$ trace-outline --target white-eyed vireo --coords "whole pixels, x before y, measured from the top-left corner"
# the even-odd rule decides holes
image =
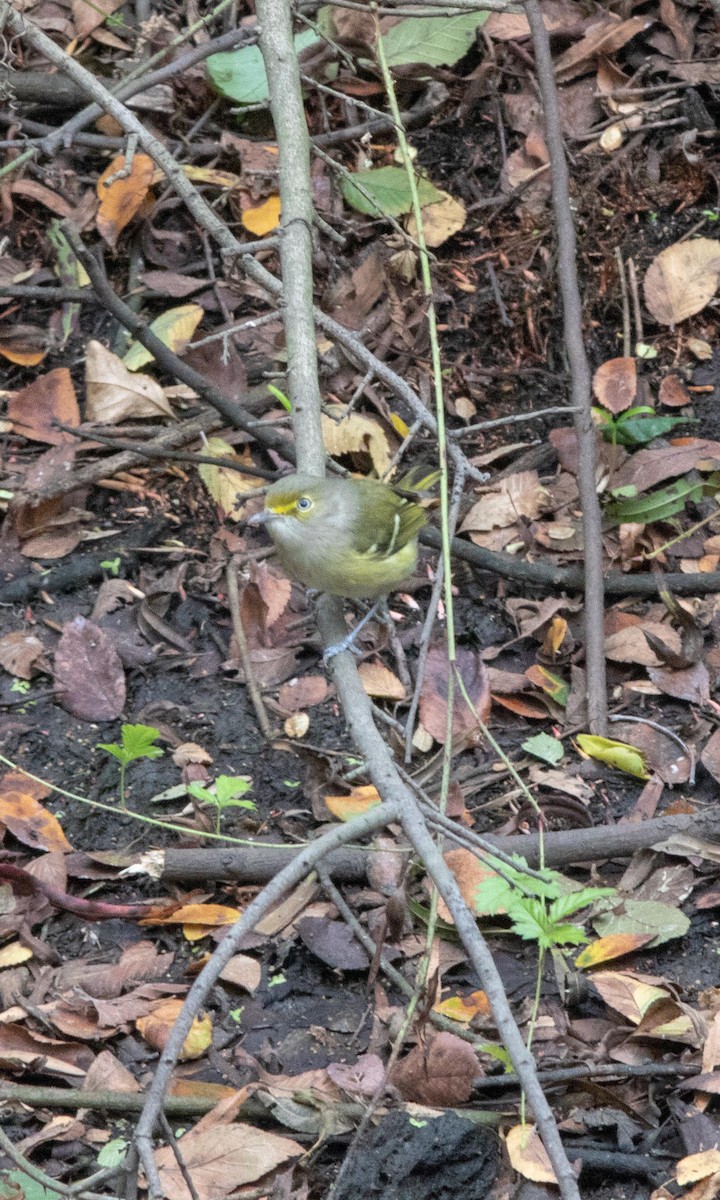
[[[249,520],[250,525],[266,524],[284,569],[291,578],[311,588],[344,598],[378,600],[397,588],[413,571],[417,562],[418,534],[427,521],[426,511],[412,498],[412,493],[432,485],[440,473],[415,470],[392,486],[377,480],[349,478],[320,478],[298,473],[276,481],[267,490],[264,509]],[[326,659],[352,643],[346,639],[325,653]]]

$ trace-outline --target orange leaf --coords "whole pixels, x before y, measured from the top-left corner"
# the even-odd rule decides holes
[[[628,933],[609,935],[597,939],[592,943],[586,946],[575,959],[575,965],[580,968],[592,967],[604,962],[623,956],[636,950],[654,940],[655,935],[651,932],[641,934],[632,934]]]
[[[140,924],[147,925],[164,925],[177,924],[210,927],[220,927],[233,924],[242,916],[241,911],[233,907],[215,904],[188,904],[183,905],[172,911],[168,911],[144,919]]]
[[[148,155],[135,153],[129,173],[126,177],[116,178],[106,187],[106,182],[125,168],[125,155],[116,156],[110,163],[97,182],[97,193],[100,203],[96,219],[97,229],[106,242],[114,248],[120,233],[129,223],[137,213],[145,200],[153,177],[154,163]]]
[[[342,821],[348,821],[380,803],[380,798],[376,789],[371,785],[365,785],[354,789],[347,795],[325,797],[325,804],[334,817]]]
[[[71,851],[72,847],[68,841],[57,818],[45,810],[36,797],[38,785],[16,771],[0,779],[0,820],[20,842],[33,848],[64,853]],[[49,789],[40,792],[47,796]]]

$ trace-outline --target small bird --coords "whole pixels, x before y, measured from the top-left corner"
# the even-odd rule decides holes
[[[343,598],[381,600],[411,575],[417,563],[418,535],[427,520],[425,509],[412,498],[412,493],[432,485],[440,473],[415,470],[393,486],[377,480],[349,478],[321,478],[299,473],[275,481],[267,490],[264,509],[249,520],[250,525],[266,524],[284,570],[291,578],[315,590]],[[356,634],[376,612],[376,603],[359,625],[340,642],[324,651],[325,661],[351,646]]]

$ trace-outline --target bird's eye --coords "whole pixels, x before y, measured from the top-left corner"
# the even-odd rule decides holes
[[[300,496],[296,503],[297,510],[301,512],[307,512],[312,506],[312,500],[306,496]]]

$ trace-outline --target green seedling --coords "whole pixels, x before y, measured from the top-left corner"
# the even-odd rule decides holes
[[[605,441],[625,446],[641,446],[674,430],[677,426],[687,424],[695,419],[686,416],[676,417],[659,414],[649,405],[641,405],[630,408],[616,416],[598,407],[593,407],[593,415]]]
[[[102,749],[120,762],[120,792],[119,807],[124,811],[126,810],[125,791],[125,773],[127,765],[139,759],[155,759],[164,755],[163,749],[153,744],[161,734],[157,728],[140,724],[138,725],[123,724],[121,728],[121,743],[97,744],[97,748]]]
[[[186,790],[192,797],[215,807],[215,832],[219,835],[222,812],[227,808],[236,807],[255,810],[256,806],[253,801],[246,799],[240,799],[252,786],[250,778],[220,775],[210,789],[196,782],[189,783]]]

